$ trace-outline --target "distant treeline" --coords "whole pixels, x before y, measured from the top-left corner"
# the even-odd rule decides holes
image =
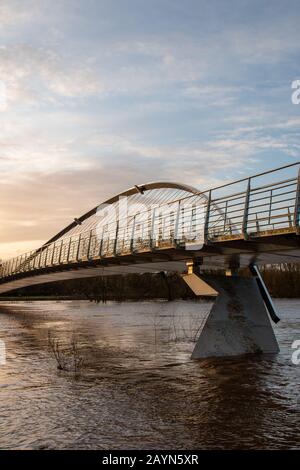
[[[119,301],[128,300],[153,299],[157,298],[171,300],[179,298],[183,299],[194,298],[193,294],[184,282],[179,275],[170,273],[160,272],[162,273],[155,273],[119,275],[108,277],[104,276],[100,277],[78,279],[48,283],[48,284],[32,286],[3,294],[8,297],[58,297],[83,299],[87,299],[99,302],[104,302],[107,300],[114,300]]]
[[[172,273],[160,272],[162,273],[133,274],[129,274],[125,276],[120,276],[87,278],[56,282],[28,287],[14,292],[9,292],[2,296],[13,297],[52,297],[86,299],[98,302],[104,302],[108,300],[112,300],[121,301],[125,300],[156,299],[165,299],[169,300],[180,299],[191,299],[195,297],[193,293],[183,281],[179,275]],[[271,267],[264,267],[261,271],[266,284],[270,292],[273,297],[283,297],[287,298],[300,297],[300,265],[283,264]]]
[[[264,267],[261,271],[266,285],[270,292],[273,297],[284,298],[300,298],[300,264],[289,264],[285,263],[271,267]]]

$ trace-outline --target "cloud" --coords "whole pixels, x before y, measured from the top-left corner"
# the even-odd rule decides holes
[[[24,1],[10,0],[1,0],[0,5],[0,22],[2,27],[8,25],[14,25],[21,22],[26,22],[32,20],[34,8],[30,8],[34,5],[32,4],[35,3],[36,8],[37,6],[36,2],[30,2],[24,3]]]
[[[178,146],[148,146],[107,136],[98,146],[101,159],[91,159],[88,164],[78,167],[57,162],[44,168],[30,164],[31,160],[30,154],[26,156],[21,172],[15,173],[18,165],[10,163],[6,176],[2,177],[0,188],[1,207],[0,212],[1,220],[5,220],[0,229],[0,256],[4,258],[12,254],[12,249],[24,251],[39,246],[41,241],[45,242],[72,220],[109,197],[131,186],[149,181],[164,180],[184,182],[202,189],[208,189],[226,181],[231,181],[233,172],[241,171],[244,176],[255,171],[250,167],[256,162],[259,153],[271,149],[285,152],[290,148],[288,142],[273,140],[268,138],[260,139],[231,139],[207,142],[200,142]],[[68,154],[73,155],[70,148]]]
[[[7,105],[12,104],[26,103],[35,105],[44,103],[58,96],[70,98],[75,97],[83,97],[93,95],[100,95],[103,90],[103,86],[100,80],[94,73],[89,66],[83,63],[79,65],[76,63],[68,63],[54,51],[43,48],[36,48],[26,45],[16,45],[12,46],[4,46],[0,47],[0,80],[6,89],[6,97]]]
[[[101,44],[91,50],[89,55],[82,56],[81,52],[74,51],[72,55],[64,53],[62,48],[41,47],[25,44],[8,45],[0,47],[0,79],[7,85],[8,103],[24,102],[34,104],[59,98],[105,97],[109,95],[147,93],[171,86],[184,86],[184,96],[196,99],[208,99],[210,105],[230,105],[242,93],[253,91],[253,86],[242,82],[235,84],[223,84],[224,80],[216,79],[226,68],[226,63],[230,62],[232,70],[239,74],[238,70],[243,62],[260,65],[263,59],[265,64],[282,59],[297,50],[297,44],[294,39],[294,20],[291,34],[287,34],[286,25],[283,25],[279,32],[275,27],[268,25],[267,35],[263,23],[255,34],[260,40],[253,41],[253,32],[248,28],[219,31],[213,42],[203,35],[198,38],[182,33],[147,35],[138,40],[134,39]],[[5,6],[4,11],[17,11],[16,6]],[[222,53],[225,46],[227,54]]]
[[[30,251],[34,250],[38,247],[39,247],[43,244],[43,240],[33,239],[35,240],[27,240],[23,242],[22,241],[12,242],[0,242],[0,254],[5,254],[5,256],[2,260],[9,259],[10,259],[14,257]],[[0,262],[2,259],[0,255],[0,257]]]

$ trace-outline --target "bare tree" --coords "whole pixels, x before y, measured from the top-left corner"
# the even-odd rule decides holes
[[[169,334],[168,341],[179,342],[181,341],[196,342],[198,338],[199,334],[203,327],[210,311],[210,307],[209,309],[200,319],[198,315],[189,315],[188,322],[188,326],[183,315],[180,319],[177,317],[174,310],[171,321],[169,327]]]
[[[51,351],[57,363],[57,368],[60,370],[67,370],[66,363],[66,357],[61,345],[61,343],[57,338],[53,337],[50,330],[48,332],[48,344]]]
[[[57,363],[57,369],[67,371],[73,371],[76,375],[83,364],[83,357],[81,356],[77,338],[73,333],[70,343],[70,345],[68,346],[63,345],[61,341],[57,338],[53,336],[50,330],[48,332],[48,341],[49,347]]]
[[[83,358],[80,354],[80,351],[78,345],[78,341],[75,335],[73,334],[71,341],[71,350],[73,362],[73,366],[75,374],[78,373],[79,369],[82,367],[83,363]]]
[[[153,322],[154,334],[154,341],[155,347],[156,349],[158,338],[158,330],[161,323],[160,313],[157,310],[152,317]]]

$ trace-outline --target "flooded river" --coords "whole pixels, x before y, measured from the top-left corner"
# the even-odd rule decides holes
[[[278,300],[276,304],[282,320],[275,328],[281,350],[280,354],[269,357],[260,356],[192,361],[190,357],[201,324],[210,309],[210,303],[188,302],[156,302],[95,304],[83,301],[41,302],[0,302],[0,338],[6,345],[6,365],[0,365],[0,449],[185,449],[266,448],[274,449],[300,448],[300,365],[294,365],[291,360],[293,340],[300,339],[300,300]],[[67,370],[58,370],[54,353],[56,348]],[[73,366],[76,362],[78,367],[76,373]]]

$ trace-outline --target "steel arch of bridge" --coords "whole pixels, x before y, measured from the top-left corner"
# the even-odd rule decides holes
[[[207,195],[190,186],[172,182],[153,182],[133,187],[110,198],[78,218],[58,233],[38,249],[17,257],[3,264],[0,270],[0,279],[8,276],[12,276],[27,272],[37,271],[58,265],[73,264],[83,260],[108,258],[119,256],[176,245],[180,242],[201,240],[203,243],[204,216],[208,201]],[[220,211],[218,217],[223,217]],[[126,207],[124,212],[124,202]]]

